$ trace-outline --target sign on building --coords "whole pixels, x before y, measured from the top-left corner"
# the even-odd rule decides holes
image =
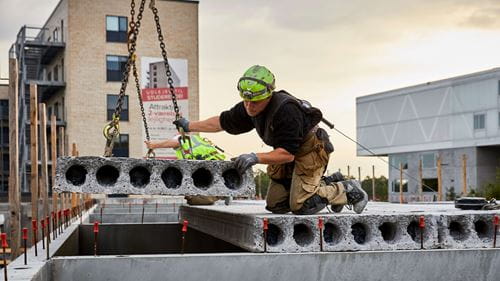
[[[169,88],[163,58],[141,57],[141,96],[143,101],[145,113],[147,119],[150,137],[151,141],[157,141],[174,138],[178,133],[176,128],[172,123],[175,119],[175,113]],[[170,69],[180,114],[183,116],[188,117],[189,112],[187,59],[169,59]],[[171,149],[156,149],[155,153],[157,159],[175,159],[175,152]],[[147,153],[147,148],[143,145],[143,155]],[[146,139],[144,128],[143,129],[143,139]]]

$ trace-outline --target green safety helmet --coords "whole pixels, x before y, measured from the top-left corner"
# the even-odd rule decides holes
[[[275,78],[273,74],[264,66],[254,65],[248,69],[238,81],[237,88],[243,100],[248,101],[260,101],[265,99],[271,96],[273,91],[275,88]]]

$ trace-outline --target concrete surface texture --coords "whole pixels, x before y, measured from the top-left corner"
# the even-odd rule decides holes
[[[55,185],[55,189],[59,192],[72,192],[118,194],[199,195],[231,196],[248,197],[255,194],[255,184],[252,171],[249,169],[242,175],[234,168],[234,162],[228,161],[165,160],[158,160],[123,158],[109,158],[89,156],[85,157],[58,157]]]
[[[426,249],[451,248],[492,248],[494,231],[493,221],[494,215],[500,215],[500,211],[462,211],[449,204],[414,204],[369,203],[364,213],[359,215],[344,209],[343,213],[335,214],[324,211],[319,214],[310,216],[282,215],[272,214],[265,210],[263,201],[258,204],[240,203],[236,200],[234,205],[226,206],[219,205],[209,206],[182,206],[180,210],[180,219],[189,221],[190,227],[219,238],[253,252],[263,252],[265,240],[267,252],[320,252],[322,246],[324,251],[395,250]],[[268,230],[264,239],[264,219],[268,219]],[[322,231],[319,227],[319,217],[323,220]],[[422,217],[425,225],[421,228],[420,221]]]
[[[178,213],[146,213],[143,215],[140,213],[121,213],[103,214],[95,213],[89,215],[88,223],[92,223],[97,222],[109,224],[114,223],[159,223],[174,222],[178,222]]]
[[[298,281],[308,280],[327,281],[335,280],[342,281],[362,280],[366,281],[393,280],[421,281],[428,280],[438,281],[461,280],[472,280],[495,281],[500,279],[500,249],[463,250],[447,249],[449,250],[348,252],[328,253],[272,254],[239,253],[221,254],[126,256],[74,257],[57,257],[51,260],[50,280],[96,281],[104,280],[113,281],[140,280],[144,281],[163,280],[204,280],[209,281],[232,280],[244,281],[257,280],[275,280]]]

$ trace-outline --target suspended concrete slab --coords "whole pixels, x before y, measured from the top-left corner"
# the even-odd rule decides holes
[[[344,211],[338,215],[326,212],[310,216],[298,216],[290,213],[281,215],[268,213],[261,202],[260,206],[246,203],[227,206],[181,206],[180,211],[180,219],[189,221],[190,227],[253,252],[298,252],[384,250],[407,250],[449,248],[457,249],[476,248],[491,248],[493,243],[494,229],[493,221],[494,215],[500,215],[500,211],[464,211],[455,209],[452,205],[402,205],[387,203],[369,203],[365,212],[359,215],[351,211]],[[268,220],[268,229],[264,238],[264,219]],[[422,219],[425,225],[420,224]],[[320,229],[320,217],[322,222]]]
[[[134,194],[157,195],[202,195],[247,197],[255,195],[255,184],[251,169],[247,170],[244,174],[240,174],[236,169],[233,162],[229,161],[166,160],[158,160],[123,158],[90,157],[58,157],[55,184],[55,191],[62,192],[97,193],[110,194]]]

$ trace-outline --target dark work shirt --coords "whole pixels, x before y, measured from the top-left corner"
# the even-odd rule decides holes
[[[275,149],[282,148],[293,154],[297,153],[301,145],[305,135],[310,130],[309,121],[305,113],[295,103],[285,103],[275,114],[272,123],[273,130],[268,145]],[[268,114],[267,108],[255,117],[250,117],[245,110],[243,102],[240,102],[231,109],[220,114],[220,122],[222,129],[231,134],[240,134],[248,132],[255,128],[259,134],[264,131]]]

